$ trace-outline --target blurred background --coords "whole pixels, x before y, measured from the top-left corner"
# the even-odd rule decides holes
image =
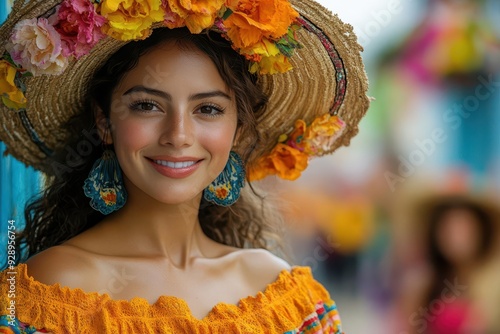
[[[265,184],[278,191],[289,232],[287,238],[294,264],[311,266],[317,279],[323,283],[337,302],[346,334],[397,334],[429,333],[434,334],[500,334],[500,244],[499,240],[500,214],[500,0],[474,0],[318,0],[326,7],[351,24],[365,50],[363,55],[370,83],[369,95],[375,98],[360,126],[360,132],[348,148],[342,148],[332,156],[311,161],[310,166],[298,181],[292,182],[268,179]],[[1,156],[0,169],[0,229],[5,232],[8,218],[23,222],[22,214],[25,201],[39,189],[42,177],[10,157]],[[5,15],[8,4],[3,0],[0,14]],[[3,246],[7,239],[2,231],[0,240]],[[0,142],[0,153],[6,149]]]

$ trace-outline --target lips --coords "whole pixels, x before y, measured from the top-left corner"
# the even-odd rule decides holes
[[[175,168],[176,169],[189,167],[195,164],[198,161],[192,161],[176,162],[161,160],[153,160],[156,164],[169,167],[171,168]]]
[[[198,159],[191,157],[176,158],[166,157],[153,157],[146,159],[150,162],[154,169],[162,175],[171,178],[184,178],[194,173],[200,165],[203,160]]]

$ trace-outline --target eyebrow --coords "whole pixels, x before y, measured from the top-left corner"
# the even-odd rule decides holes
[[[139,85],[131,88],[126,91],[123,95],[128,95],[137,92],[142,92],[160,97],[168,101],[172,101],[172,97],[170,94],[163,91]],[[212,97],[222,97],[227,99],[231,101],[231,97],[226,93],[222,91],[218,90],[213,90],[215,91],[204,92],[190,95],[187,99],[191,101],[195,100],[199,100]]]

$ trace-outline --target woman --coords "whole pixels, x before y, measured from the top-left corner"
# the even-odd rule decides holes
[[[433,196],[417,205],[419,222],[425,229],[424,237],[427,259],[426,277],[420,277],[421,289],[412,288],[416,292],[413,296],[416,301],[409,308],[412,313],[408,318],[412,333],[444,334],[449,333],[491,333],[498,332],[496,325],[498,305],[498,294],[495,287],[491,282],[495,275],[491,269],[496,252],[498,209],[490,200],[472,196],[447,194],[439,196]],[[421,307],[416,305],[426,305]]]
[[[305,333],[321,331],[341,334],[336,306],[322,286],[314,280],[308,268],[291,266],[265,249],[273,243],[277,219],[264,201],[243,183],[274,174],[289,179],[297,178],[310,157],[330,153],[357,133],[357,124],[367,108],[366,81],[357,45],[351,29],[314,2],[289,3],[285,1],[201,1],[188,4],[173,1],[52,1],[15,2],[13,12],[0,31],[3,43],[2,120],[6,130],[1,135],[11,154],[51,176],[43,195],[31,203],[26,210],[27,227],[14,238],[12,259],[1,278],[10,283],[2,287],[2,325],[14,331],[65,333]],[[29,259],[19,265],[21,248],[26,248]]]

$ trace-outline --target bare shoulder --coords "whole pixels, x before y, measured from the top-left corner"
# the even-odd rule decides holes
[[[264,289],[269,284],[275,281],[283,270],[290,271],[292,267],[286,261],[266,250],[262,249],[246,249],[239,252],[239,261],[242,265],[243,272],[248,282],[260,291]]]
[[[44,284],[50,285],[58,283],[64,286],[74,288],[79,287],[83,287],[88,278],[84,273],[93,272],[93,262],[90,257],[84,252],[72,246],[62,245],[58,245],[47,249],[37,254],[26,261],[28,275],[32,277],[37,281]]]
[[[267,250],[263,249],[247,249],[242,252],[241,256],[243,261],[246,266],[252,269],[256,269],[280,272],[283,270],[290,270],[291,267],[286,261]]]

